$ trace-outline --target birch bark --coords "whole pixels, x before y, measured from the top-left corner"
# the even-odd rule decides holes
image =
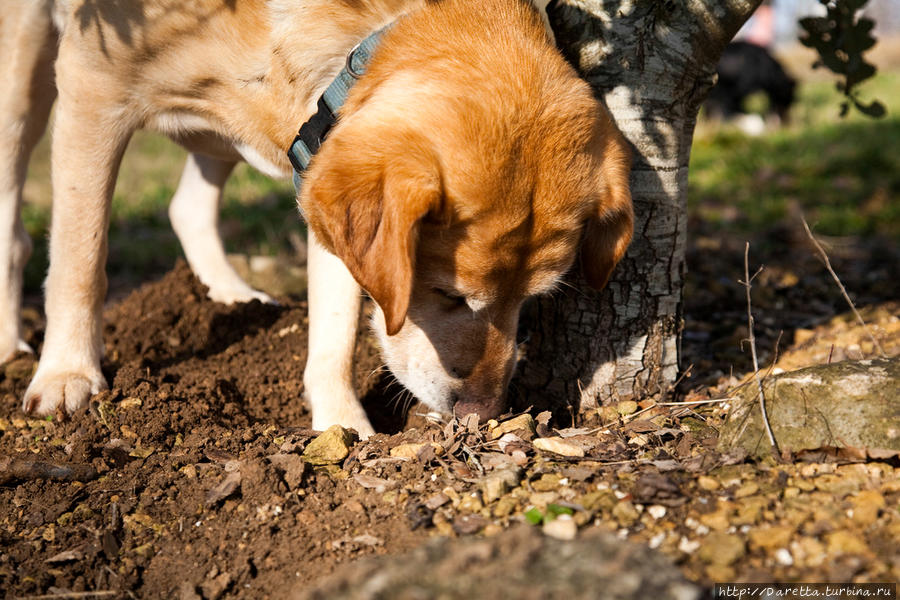
[[[575,269],[563,289],[530,305],[522,315],[525,361],[513,387],[517,405],[556,409],[567,406],[572,413],[612,402],[655,395],[672,387],[679,373],[679,342],[682,325],[682,289],[685,267],[687,174],[693,132],[699,107],[714,81],[715,66],[722,50],[762,0],[557,0],[548,6],[548,15],[562,53],[591,84],[634,149],[631,189],[636,213],[634,241],[606,289],[597,294],[588,287]]]

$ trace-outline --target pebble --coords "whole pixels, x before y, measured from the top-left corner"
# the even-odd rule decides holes
[[[794,533],[794,527],[778,525],[762,529],[756,527],[749,532],[749,538],[751,547],[763,549],[767,551],[771,551],[776,548],[782,548],[787,547]]]
[[[534,440],[533,444],[536,449],[543,451],[552,452],[563,456],[576,457],[581,457],[585,456],[584,451],[581,447],[577,446],[558,437],[549,437],[547,438],[539,438]]]
[[[517,467],[500,469],[483,478],[478,484],[482,494],[484,503],[491,503],[499,499],[511,489],[519,484],[522,477],[522,469]]]
[[[639,513],[635,506],[629,501],[622,501],[613,506],[612,514],[621,527],[625,527],[629,526],[635,522],[639,517]]]
[[[750,481],[739,487],[734,493],[735,498],[744,498],[756,494],[759,490],[759,486],[754,482]]]
[[[563,514],[552,520],[544,523],[542,528],[544,535],[561,540],[571,540],[575,538],[577,534],[577,525],[571,515]]]
[[[312,440],[307,446],[302,455],[307,462],[313,465],[324,465],[341,463],[349,454],[354,435],[349,431],[338,425],[334,425]]]
[[[637,402],[630,400],[626,400],[628,401],[623,401],[616,404],[616,409],[619,414],[625,416],[630,415],[634,413],[638,410],[638,406]]]
[[[493,515],[498,518],[506,517],[513,513],[518,506],[518,502],[516,499],[509,496],[501,497],[493,509]]]
[[[458,506],[458,510],[465,512],[469,512],[474,513],[478,512],[483,508],[483,504],[479,494],[476,492],[463,495]]]
[[[647,508],[647,513],[655,519],[660,519],[666,515],[667,511],[666,507],[659,505],[652,505]]]
[[[794,564],[794,560],[789,550],[785,548],[779,548],[774,554],[775,561],[779,564],[783,566],[790,566]]]
[[[417,459],[421,450],[428,444],[424,443],[403,443],[405,444],[400,444],[390,449],[390,456],[397,458],[407,458],[413,460]],[[443,447],[437,443],[431,442],[430,444],[433,449],[435,455],[440,456],[444,451]]]
[[[746,554],[746,549],[744,540],[737,536],[722,532],[711,532],[702,543],[698,551],[698,558],[706,563],[727,566],[736,562]]]
[[[873,490],[866,490],[861,492],[851,499],[852,509],[852,520],[861,525],[866,526],[875,522],[878,518],[879,512],[886,507],[886,503],[884,497],[879,491]]]
[[[826,535],[827,550],[829,554],[869,554],[869,549],[865,542],[856,535],[847,531],[839,530]]]
[[[707,491],[714,491],[719,489],[720,485],[717,479],[707,476],[700,476],[697,481],[699,487]]]
[[[541,478],[531,482],[532,489],[539,492],[547,492],[557,490],[561,484],[562,476],[555,473],[546,473],[541,476]]]
[[[696,540],[690,540],[686,537],[682,537],[679,542],[678,546],[678,550],[684,553],[688,554],[692,554],[697,551],[700,546],[700,542]]]

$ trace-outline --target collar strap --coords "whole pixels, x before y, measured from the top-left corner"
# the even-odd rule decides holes
[[[345,66],[317,101],[317,111],[300,128],[288,151],[288,156],[293,167],[295,186],[299,188],[299,176],[308,166],[313,156],[318,150],[337,120],[337,112],[345,101],[350,89],[358,78],[363,75],[370,59],[383,33],[387,30],[389,26],[371,34],[356,46],[348,53]]]

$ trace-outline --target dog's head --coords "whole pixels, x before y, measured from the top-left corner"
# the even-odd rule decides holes
[[[356,85],[335,129],[314,160],[304,182],[301,202],[310,227],[324,246],[339,256],[379,307],[372,321],[388,366],[400,382],[433,410],[462,414],[474,412],[487,419],[503,412],[505,393],[516,359],[516,331],[520,309],[526,298],[552,290],[578,257],[589,284],[602,289],[631,240],[633,219],[628,184],[630,150],[590,88],[549,48],[530,64],[482,85],[442,61],[442,69],[426,61],[407,63],[389,53]],[[389,70],[379,68],[393,59],[400,63]]]

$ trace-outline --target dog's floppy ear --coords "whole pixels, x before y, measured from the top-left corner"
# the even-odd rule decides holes
[[[600,290],[606,285],[614,268],[623,256],[632,238],[633,232],[633,210],[629,186],[631,151],[621,134],[610,123],[600,134],[603,140],[601,165],[598,183],[600,187],[586,222],[581,251],[582,270],[588,283],[595,289]]]
[[[304,181],[301,202],[308,224],[326,248],[341,258],[359,284],[367,291],[383,311],[387,334],[394,335],[400,330],[406,317],[413,283],[416,250],[420,220],[441,204],[442,190],[437,162],[432,152],[422,144],[406,139],[401,149],[367,148],[343,143],[343,139],[335,137],[322,147]],[[395,133],[382,141],[395,146],[399,136]]]

